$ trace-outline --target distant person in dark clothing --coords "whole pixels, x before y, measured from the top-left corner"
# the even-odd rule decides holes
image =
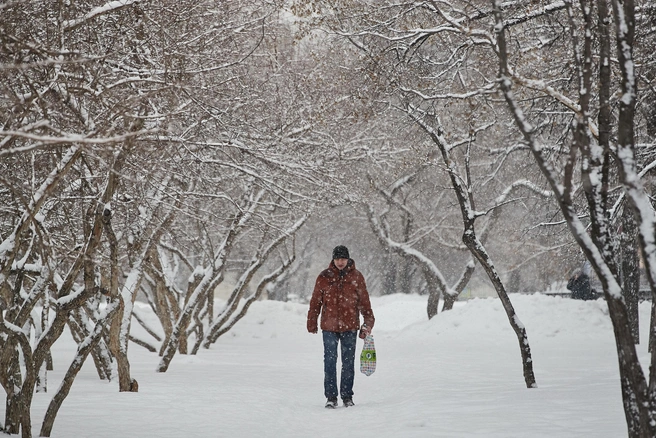
[[[590,280],[591,266],[587,260],[581,268],[576,270],[573,275],[569,280],[566,287],[571,291],[571,299],[590,300],[595,299],[596,297],[591,288]]]

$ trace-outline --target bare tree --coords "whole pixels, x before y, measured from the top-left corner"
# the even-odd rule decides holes
[[[503,303],[510,324],[517,336],[522,360],[525,383],[529,389],[536,386],[526,329],[517,317],[501,277],[475,229],[476,220],[485,216],[485,211],[478,210],[474,204],[475,180],[482,177],[473,173],[472,161],[477,155],[472,151],[479,142],[477,137],[483,137],[495,126],[496,106],[487,102],[487,96],[493,92],[494,83],[483,74],[476,63],[490,57],[468,37],[459,37],[448,46],[430,44],[431,39],[454,34],[448,17],[441,17],[434,2],[422,2],[419,7],[395,4],[360,10],[356,5],[331,10],[340,17],[329,24],[362,51],[378,88],[386,93],[385,100],[410,118],[430,139],[434,148],[430,158],[439,157],[457,200],[461,222],[464,226],[462,241],[483,268]],[[469,108],[470,119],[461,124],[461,112],[452,110]],[[423,29],[436,18],[444,24]],[[446,281],[437,281],[446,292]],[[418,29],[405,32],[397,29]],[[452,78],[441,83],[441,78]],[[462,159],[462,171],[458,168]],[[325,5],[330,10],[333,5]],[[486,181],[496,180],[488,177]]]
[[[513,89],[516,82],[510,66],[512,58],[508,48],[507,21],[499,2],[494,3],[496,45],[499,57],[499,83],[517,126],[531,149],[537,163],[550,184],[572,233],[600,279],[614,329],[619,364],[621,385],[629,437],[654,436],[654,384],[646,381],[635,350],[628,309],[622,295],[622,285],[616,260],[608,195],[609,174],[616,172],[628,202],[625,215],[635,210],[639,227],[640,250],[647,268],[647,277],[654,292],[654,211],[642,185],[637,167],[634,134],[636,91],[636,79],[633,58],[635,19],[633,2],[612,2],[618,58],[620,98],[618,104],[617,125],[613,126],[611,119],[609,90],[613,87],[611,65],[611,41],[608,3],[604,1],[594,4],[582,1],[577,9],[572,3],[565,2],[570,23],[571,54],[577,78],[575,92],[577,97],[568,99],[572,112],[572,133],[568,147],[568,158],[563,178],[546,155],[547,149],[519,102]],[[572,189],[576,175],[573,169],[579,156],[580,176],[586,195],[591,223],[590,233],[572,207]],[[596,74],[592,64],[594,39],[599,42],[599,62]],[[599,90],[597,123],[591,117],[595,111],[591,97],[593,90]],[[654,354],[649,372],[654,370]],[[611,137],[615,137],[617,142],[613,144]],[[596,8],[597,22],[594,14]]]
[[[23,220],[28,222],[27,226],[20,222],[3,242],[2,272],[7,272],[2,281],[3,289],[12,291],[8,301],[10,305],[2,320],[4,334],[0,373],[0,379],[7,394],[6,430],[11,433],[22,431],[23,436],[31,436],[31,420],[29,412],[37,374],[42,367],[51,347],[61,334],[71,312],[83,306],[90,297],[97,293],[89,266],[89,261],[94,259],[99,246],[103,228],[103,208],[98,208],[102,199],[110,199],[116,186],[108,183],[98,199],[92,199],[82,246],[78,248],[67,272],[61,272],[55,261],[59,259],[50,232],[41,224],[52,212],[57,188],[78,159],[82,157],[80,148],[70,147],[41,185],[41,189],[33,195],[30,204],[24,207]],[[35,323],[28,318],[38,302],[52,301],[48,307],[55,316],[49,319],[36,344],[32,346],[22,328],[29,328]],[[37,280],[30,280],[25,274],[26,263],[29,270],[38,270]],[[22,376],[18,362],[19,346],[26,373]],[[83,285],[76,287],[76,280],[80,274],[84,278]],[[25,289],[31,290],[27,297],[20,292]]]
[[[419,209],[412,208],[396,198],[404,186],[408,185],[416,178],[417,174],[411,174],[397,180],[389,190],[378,189],[382,196],[386,201],[387,207],[379,213],[375,211],[371,204],[367,204],[367,212],[369,221],[375,234],[383,245],[420,265],[425,277],[428,289],[427,314],[429,319],[437,315],[440,295],[444,295],[444,303],[443,310],[450,310],[453,306],[459,295],[463,291],[474,271],[475,265],[472,259],[466,262],[463,271],[454,286],[450,287],[441,271],[432,259],[416,248],[415,243],[425,235],[430,235],[429,230],[421,230],[410,235],[410,222],[416,221]],[[389,210],[394,207],[404,214],[405,221],[403,240],[395,240],[392,235],[392,230],[388,218]]]
[[[137,382],[130,374],[127,350],[134,301],[159,265],[151,263],[154,253],[172,248],[169,238],[194,219],[202,198],[224,199],[239,211],[239,199],[251,193],[265,192],[255,228],[265,224],[280,235],[290,228],[279,218],[309,196],[295,188],[304,183],[310,191],[321,179],[310,165],[289,185],[284,179],[302,158],[286,159],[307,130],[300,119],[282,125],[258,85],[273,82],[267,77],[255,77],[247,63],[262,45],[276,5],[265,2],[207,2],[186,7],[178,3],[107,2],[103,5],[85,1],[73,4],[15,3],[3,5],[0,52],[0,141],[2,210],[0,214],[0,293],[3,303],[0,345],[0,381],[7,394],[6,431],[31,436],[30,406],[35,386],[54,343],[68,324],[80,346],[79,353],[45,418],[42,434],[50,434],[55,417],[82,362],[91,353],[101,378],[110,378],[111,361],[117,361],[119,391],[137,391]],[[213,169],[207,180],[193,177],[198,161]],[[30,312],[43,304],[43,321],[31,321]],[[38,330],[38,342],[30,346],[24,330]],[[230,221],[225,217],[206,233],[213,236]],[[244,253],[258,240],[245,230]],[[108,297],[111,302],[106,313],[98,311]],[[203,147],[211,154],[198,156]],[[274,203],[282,209],[268,208]]]

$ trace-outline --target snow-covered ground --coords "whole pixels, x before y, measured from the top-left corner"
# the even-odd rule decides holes
[[[374,330],[378,359],[377,372],[368,378],[356,371],[354,408],[324,409],[321,336],[308,334],[305,329],[306,305],[266,301],[254,303],[246,317],[207,351],[203,349],[195,356],[176,355],[167,373],[155,373],[159,357],[132,343],[130,349],[131,371],[141,387],[138,393],[118,393],[117,383],[100,382],[89,358],[55,420],[52,437],[151,437],[166,438],[209,437],[394,437],[576,437],[615,438],[627,435],[621,400],[617,361],[611,325],[604,300],[585,302],[539,295],[512,295],[513,303],[528,332],[538,389],[525,388],[518,345],[498,299],[473,299],[427,322],[425,315],[425,297],[398,295],[371,298],[377,322]],[[48,375],[50,393],[35,395],[33,411],[34,432],[37,437],[47,405],[73,355],[75,346],[69,337],[57,343],[54,353],[55,370]],[[640,304],[642,344],[638,348],[644,367],[648,360],[646,341],[650,302]],[[148,337],[136,323],[132,325],[141,338]],[[4,403],[0,404],[0,414],[4,419]]]

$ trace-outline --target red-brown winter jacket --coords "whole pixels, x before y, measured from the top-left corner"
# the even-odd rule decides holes
[[[321,313],[321,329],[325,331],[342,332],[360,329],[359,314],[362,313],[366,326],[372,329],[375,321],[369,297],[364,278],[360,272],[356,270],[354,261],[349,259],[348,264],[341,273],[331,260],[329,268],[321,272],[317,278],[310,303],[307,320],[307,330],[312,333],[317,332],[317,319]]]

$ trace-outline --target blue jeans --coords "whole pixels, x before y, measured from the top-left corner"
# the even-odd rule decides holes
[[[352,398],[353,394],[354,372],[354,363],[356,347],[357,334],[357,330],[345,332],[337,332],[323,331],[324,355],[324,385],[325,397],[328,399],[337,399],[338,393],[336,372],[337,354],[337,345],[341,340],[341,359],[342,363],[340,387],[339,392],[342,399]]]

